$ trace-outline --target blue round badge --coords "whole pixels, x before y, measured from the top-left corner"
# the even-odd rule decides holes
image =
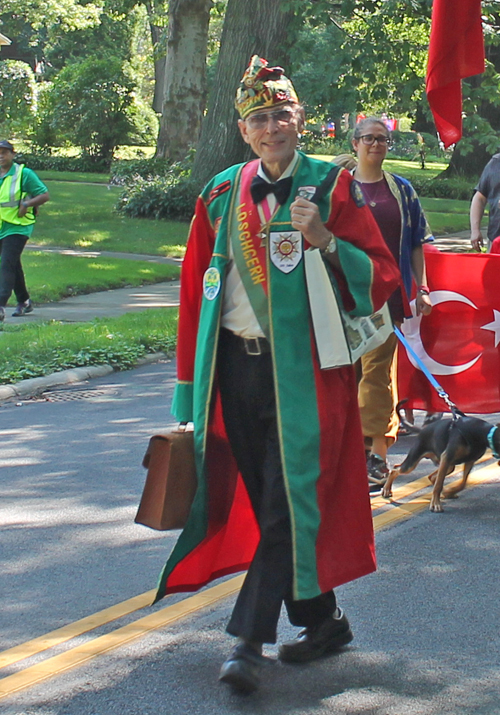
[[[219,270],[215,267],[211,267],[206,270],[203,279],[203,289],[204,295],[207,300],[214,300],[217,296],[220,290],[221,284],[221,278]]]

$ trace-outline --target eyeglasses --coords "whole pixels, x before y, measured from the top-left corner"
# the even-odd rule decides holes
[[[275,111],[258,113],[250,115],[246,120],[247,123],[250,128],[255,130],[267,127],[268,122],[270,119],[281,125],[286,125],[290,123],[295,116],[295,111],[292,109],[283,109]]]
[[[366,145],[371,146],[376,142],[381,145],[389,146],[391,143],[390,137],[383,135],[376,136],[372,134],[366,134],[356,138],[362,141]]]

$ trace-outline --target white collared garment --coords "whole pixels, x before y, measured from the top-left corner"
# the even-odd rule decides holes
[[[235,262],[231,244],[229,248],[229,259],[222,307],[221,326],[241,337],[247,338],[254,337],[265,337],[264,333],[253,310],[242,282]],[[270,192],[264,200],[258,205],[259,209],[266,200],[271,217],[278,207],[274,193]],[[293,173],[299,157],[295,150],[293,159],[279,178],[284,179]],[[265,173],[261,161],[256,174],[269,183],[272,183]]]

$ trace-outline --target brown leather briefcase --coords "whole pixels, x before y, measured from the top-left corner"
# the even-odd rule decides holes
[[[150,440],[149,445],[143,460],[143,466],[148,470],[145,485],[135,521],[156,530],[169,530],[183,528],[187,520],[197,487],[197,480],[194,455],[193,431],[174,431],[169,433],[154,435]]]

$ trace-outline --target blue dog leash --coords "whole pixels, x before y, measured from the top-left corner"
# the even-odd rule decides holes
[[[449,408],[453,416],[454,420],[461,416],[466,416],[463,412],[459,410],[455,403],[451,400],[449,396],[414,351],[411,347],[401,331],[397,326],[394,326],[394,332],[400,341],[418,365],[420,369],[424,374],[431,384],[436,390],[440,398],[442,398]]]

